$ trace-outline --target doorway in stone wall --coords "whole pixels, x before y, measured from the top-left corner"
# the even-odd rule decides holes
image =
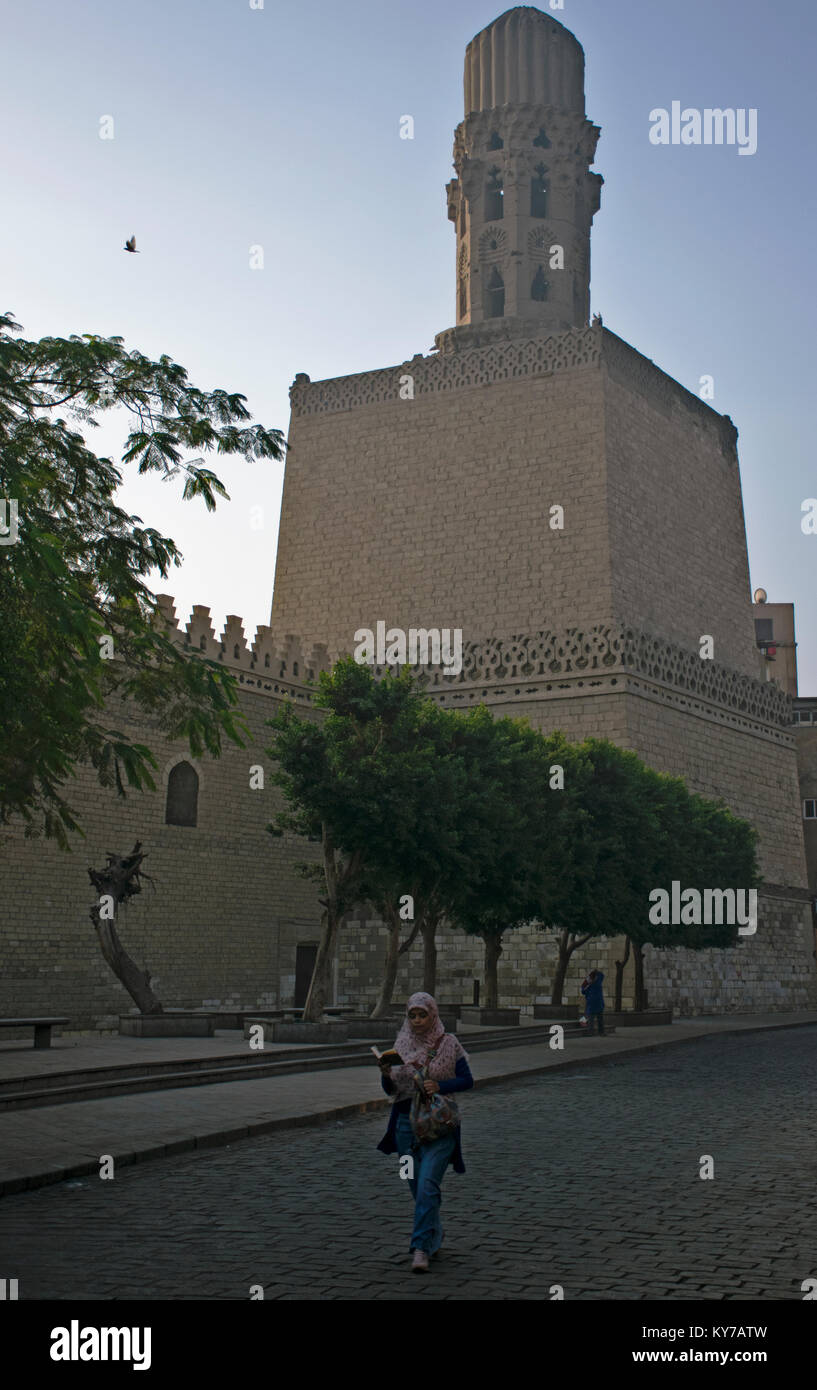
[[[318,948],[317,943],[313,944],[298,943],[296,947],[296,961],[294,1007],[301,1008],[305,1005],[316,961]]]

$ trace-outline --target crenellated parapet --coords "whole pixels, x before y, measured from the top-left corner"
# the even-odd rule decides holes
[[[773,683],[756,680],[680,646],[635,628],[602,623],[591,626],[468,642],[462,645],[459,670],[432,663],[409,664],[419,687],[436,700],[453,706],[514,704],[608,693],[637,693],[695,714],[779,740],[792,740],[793,710],[792,698]],[[215,636],[208,607],[196,605],[185,628],[179,626],[172,597],[159,594],[157,602],[177,644],[187,650],[194,649],[236,671],[241,685],[270,694],[297,692],[302,699],[320,671],[332,669],[326,645],[317,643],[305,649],[295,635],[275,636],[267,625],[258,625],[253,643],[248,646],[241,617],[229,614],[220,637]],[[395,667],[375,664],[372,669],[378,679]]]
[[[172,595],[156,595],[159,609],[174,642],[186,651],[194,650],[240,674],[240,684],[268,693],[280,694],[280,684],[304,689],[316,680],[319,672],[331,668],[328,653],[323,643],[304,648],[298,638],[290,634],[281,637],[273,634],[268,625],[258,625],[253,643],[248,643],[242,618],[237,615],[228,615],[222,632],[218,637],[213,626],[209,606],[194,605],[188,624],[183,627],[179,624]]]

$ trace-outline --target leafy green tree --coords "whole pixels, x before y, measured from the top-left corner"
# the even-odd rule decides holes
[[[551,1003],[561,1004],[565,980],[573,953],[593,937],[606,935],[606,920],[600,907],[597,883],[599,848],[589,808],[591,802],[593,769],[584,744],[571,743],[558,731],[544,737],[544,747],[549,764],[562,769],[563,788],[550,803],[557,810],[561,830],[557,851],[548,843],[551,861],[537,915],[547,931],[555,932],[557,948],[557,961],[551,985]]]
[[[571,875],[571,850],[581,819],[581,809],[569,773],[577,757],[560,734],[546,739],[523,720],[492,719],[486,709],[472,731],[467,839],[471,860],[470,872],[460,880],[448,915],[453,924],[483,939],[485,951],[485,1006],[496,1009],[498,1001],[498,965],[506,933],[548,915],[559,899],[560,880]]]
[[[761,881],[756,851],[757,831],[746,821],[734,815],[722,800],[712,800],[690,792],[682,779],[647,770],[649,787],[646,797],[652,800],[658,831],[651,889],[662,888],[669,893],[673,880],[680,882],[681,890],[692,889],[700,893],[702,908],[706,891],[734,888],[756,889]],[[633,923],[636,1007],[646,1008],[643,950],[645,944],[662,949],[684,948],[696,950],[707,948],[729,949],[740,940],[737,921],[720,920],[664,924],[652,921],[649,909]]]
[[[581,851],[576,860],[576,872],[564,880],[557,901],[551,904],[544,920],[557,930],[558,956],[551,990],[552,1003],[561,1004],[566,976],[573,952],[592,939],[626,934],[634,914],[643,908],[652,874],[642,858],[650,843],[652,823],[643,795],[643,775],[646,770],[637,755],[609,741],[590,738],[576,747],[582,761],[574,774],[577,779],[576,791],[585,813],[581,823]]]
[[[201,455],[211,453],[281,459],[285,448],[281,432],[250,424],[244,396],[219,389],[206,393],[190,383],[183,368],[165,355],[157,361],[124,347],[122,338],[91,335],[26,341],[10,314],[0,315],[0,496],[7,518],[17,509],[17,541],[0,546],[0,610],[3,638],[0,648],[0,827],[21,816],[28,834],[45,832],[67,849],[69,832],[81,830],[64,789],[81,764],[92,764],[101,785],[124,795],[126,786],[154,788],[152,751],[122,726],[134,712],[166,738],[186,738],[193,755],[219,755],[224,737],[240,744],[247,729],[237,710],[236,682],[218,664],[175,647],[145,581],[154,570],[163,577],[182,559],[173,540],[116,505],[115,492],[124,475],[110,458],[98,457],[79,430],[91,433],[103,412],[123,411],[130,427],[121,463],[184,479],[183,497],[201,497],[210,511],[227,491]]]
[[[404,747],[396,770],[390,779],[391,809],[387,835],[368,846],[361,889],[363,897],[379,912],[389,929],[381,990],[371,1015],[374,1019],[385,1015],[391,1006],[400,956],[408,951],[419,933],[423,933],[424,961],[427,965],[435,930],[445,911],[445,884],[460,866],[459,848],[462,837],[462,818],[459,789],[461,772],[453,741],[460,717],[440,708],[416,690],[406,710],[412,713],[403,725]],[[408,921],[408,935],[399,940]]]
[[[597,849],[594,890],[593,934],[628,937],[633,950],[635,970],[635,1008],[646,1008],[643,949],[647,943],[659,948],[729,947],[737,942],[737,926],[727,923],[662,925],[650,921],[650,893],[658,887],[669,891],[674,879],[691,888],[739,886],[751,888],[759,882],[755,851],[756,835],[751,825],[732,814],[725,805],[690,793],[682,779],[663,774],[643,764],[636,754],[604,740],[587,739],[584,745],[593,769],[587,788],[587,808]],[[605,929],[598,931],[599,912]]]
[[[268,722],[277,735],[268,753],[279,765],[272,779],[284,792],[289,808],[278,813],[270,829],[277,834],[289,831],[321,839],[321,862],[301,865],[303,874],[323,884],[321,933],[314,971],[303,1014],[305,1021],[319,1021],[328,998],[331,962],[342,921],[355,906],[370,899],[387,908],[392,958],[400,925],[399,899],[416,885],[416,867],[433,831],[430,819],[421,817],[424,798],[433,788],[434,743],[428,735],[434,720],[433,703],[413,689],[409,670],[375,679],[372,669],[347,657],[337,662],[331,673],[321,672],[314,704],[328,713],[320,724],[301,718],[290,701]]]

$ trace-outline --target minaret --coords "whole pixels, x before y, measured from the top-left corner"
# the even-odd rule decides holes
[[[456,328],[436,337],[439,350],[528,333],[539,335],[586,327],[589,315],[590,227],[600,203],[601,175],[590,172],[600,131],[585,115],[584,51],[574,36],[556,20],[533,7],[521,6],[509,10],[479,33],[466,48],[464,76],[465,119],[455,131],[454,164],[457,176],[447,185],[448,213],[456,228]]]

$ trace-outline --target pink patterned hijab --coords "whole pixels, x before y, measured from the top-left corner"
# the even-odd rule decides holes
[[[427,1075],[436,1081],[454,1078],[457,1060],[462,1057],[467,1059],[467,1054],[455,1036],[445,1032],[434,997],[424,992],[417,992],[409,998],[406,1008],[406,1017],[396,1039],[394,1046],[406,1065],[392,1067],[391,1078],[397,1089],[397,1100],[413,1095],[414,1086],[411,1068],[425,1066],[429,1051],[436,1049],[436,1055],[427,1067]],[[433,1022],[427,1032],[420,1034],[413,1028],[408,1016],[408,1010],[418,1007],[426,1008]]]

